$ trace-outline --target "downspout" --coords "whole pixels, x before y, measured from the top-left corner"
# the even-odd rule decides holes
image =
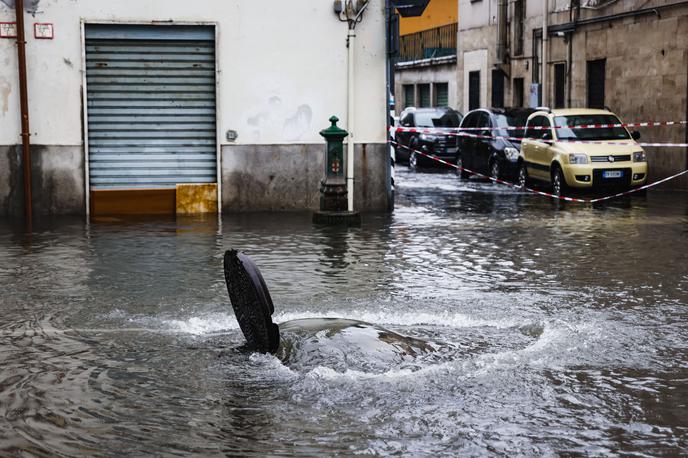
[[[362,15],[368,5],[367,1],[360,9],[353,18],[349,16],[353,9],[352,1],[348,3],[347,10],[348,27],[347,42],[348,53],[347,92],[347,128],[348,132],[346,177],[347,183],[348,211],[354,212],[354,178],[355,118],[355,82],[354,78],[355,50],[355,28],[357,23],[360,22]]]
[[[548,92],[547,87],[548,82],[547,79],[548,71],[547,73],[548,51],[548,24],[549,4],[549,0],[543,0],[544,5],[543,18],[543,27],[542,50],[542,104],[544,106],[548,106]]]
[[[355,106],[354,100],[355,96],[354,66],[355,60],[355,22],[349,21],[349,25],[347,39],[348,56],[347,91],[347,129],[349,134],[347,142],[347,159],[346,176],[348,204],[348,212],[354,212],[354,162],[355,140],[354,130],[355,116],[354,110]]]
[[[572,81],[571,83],[572,71],[571,67],[572,65],[572,56],[573,52],[572,48],[573,42],[574,32],[570,32],[567,37],[568,40],[567,63],[567,108],[571,108],[572,96]]]
[[[16,0],[15,6],[16,14],[18,63],[20,94],[21,131],[23,154],[24,190],[24,201],[25,219],[28,232],[31,232],[32,224],[32,205],[31,174],[30,140],[29,117],[27,74],[25,39],[24,12],[24,0]]]

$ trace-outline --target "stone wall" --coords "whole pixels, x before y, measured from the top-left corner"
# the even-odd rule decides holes
[[[33,213],[35,217],[59,215],[77,215],[85,213],[84,153],[82,146],[53,146],[31,145],[32,195]],[[24,187],[22,149],[21,145],[0,146],[0,216],[14,218],[24,216]]]
[[[306,209],[315,210],[319,208],[319,194],[320,181],[325,177],[325,144],[310,144],[308,145],[224,145],[222,149],[222,211],[227,212],[301,210]],[[387,197],[390,168],[389,149],[385,143],[365,144],[356,144],[355,157],[355,209],[361,211],[386,211],[388,203]]]

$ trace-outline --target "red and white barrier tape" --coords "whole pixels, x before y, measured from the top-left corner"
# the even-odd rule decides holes
[[[433,155],[402,145],[397,142],[390,140],[391,144],[404,148],[410,151],[415,152],[450,167],[473,174],[497,183],[509,186],[516,189],[547,197],[564,201],[590,204],[608,200],[631,194],[648,189],[686,174],[688,174],[688,169],[658,181],[625,191],[611,195],[592,199],[586,199],[563,196],[558,196],[554,194],[526,187],[522,187],[517,184],[489,176],[451,163],[441,159]]]
[[[572,126],[565,125],[545,126],[530,126],[529,129],[536,130],[563,129],[569,129],[573,130],[584,129],[590,129],[642,127],[660,127],[688,125],[688,121],[660,121],[656,122],[642,122],[624,123],[602,124],[588,124]],[[445,130],[460,131],[467,131],[476,130],[480,131],[491,130],[525,130],[527,126],[506,126],[504,127],[463,127],[441,128]],[[404,131],[422,133],[431,133],[439,128],[419,128],[397,127],[397,131]]]
[[[570,144],[592,144],[619,145],[619,141],[628,141],[628,139],[624,140],[609,140],[605,141],[593,140],[578,140],[560,139],[556,140],[548,139],[538,139],[530,137],[517,137],[494,135],[486,135],[474,134],[463,132],[458,132],[446,131],[435,129],[427,129],[428,132],[416,129],[400,128],[395,128],[395,132],[429,133],[434,134],[442,134],[447,136],[464,137],[490,139],[505,139],[511,141],[533,140],[545,143],[551,143],[558,142]],[[636,142],[636,145],[643,147],[676,147],[683,148],[688,147],[688,143],[640,143]]]

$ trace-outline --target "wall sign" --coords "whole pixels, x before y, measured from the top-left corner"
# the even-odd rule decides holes
[[[0,38],[17,38],[16,23],[12,22],[0,22]]]
[[[49,23],[34,23],[34,38],[39,39],[53,39],[53,24]]]

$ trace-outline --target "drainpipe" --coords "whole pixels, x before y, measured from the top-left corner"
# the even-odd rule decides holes
[[[354,212],[354,158],[355,136],[355,84],[354,75],[355,53],[355,27],[360,20],[368,4],[367,0],[356,13],[353,1],[350,0],[346,8],[346,12],[348,24],[347,45],[348,50],[347,93],[347,129],[349,133],[347,145],[347,164],[346,171],[348,206],[348,212]]]
[[[18,63],[20,94],[21,126],[21,132],[23,151],[23,156],[25,219],[28,231],[31,232],[32,220],[31,168],[30,143],[29,117],[26,60],[24,16],[24,0],[16,0],[15,6],[16,12]]]
[[[349,25],[347,39],[348,57],[347,90],[347,129],[349,133],[349,137],[347,143],[347,174],[346,178],[347,182],[348,210],[350,212],[354,211],[354,159],[355,137],[354,131],[355,115],[355,87],[354,74],[355,52],[355,22],[349,21]]]
[[[544,5],[543,18],[543,27],[542,50],[542,103],[543,106],[548,106],[547,74],[548,50],[548,22],[549,4],[549,0],[543,0]]]

